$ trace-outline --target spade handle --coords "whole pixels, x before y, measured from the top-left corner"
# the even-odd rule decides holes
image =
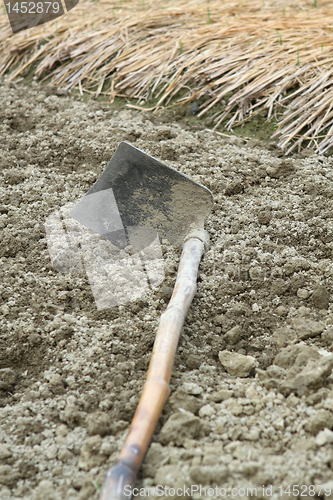
[[[207,232],[202,229],[194,231],[185,238],[174,290],[167,308],[161,316],[156,336],[153,350],[146,381],[144,385],[142,394],[128,433],[117,461],[107,472],[101,494],[100,500],[130,500],[137,474],[149,446],[164,405],[169,396],[169,383],[180,333],[184,323],[187,313],[197,289],[197,280],[198,268],[203,254],[209,244],[209,237]]]

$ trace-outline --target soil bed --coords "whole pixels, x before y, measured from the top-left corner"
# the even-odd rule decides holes
[[[165,408],[137,484],[142,487],[158,485],[173,487],[195,484],[222,488],[257,488],[259,498],[263,498],[262,487],[270,484],[276,498],[290,485],[304,485],[302,491],[311,496],[310,485],[332,486],[333,398],[332,366],[333,308],[330,299],[333,272],[332,253],[333,175],[331,158],[314,154],[310,149],[287,159],[275,144],[220,136],[204,130],[204,125],[180,122],[169,115],[158,116],[92,101],[85,103],[70,97],[51,95],[36,85],[3,85],[0,89],[0,227],[2,235],[0,243],[0,500],[80,500],[97,499],[103,476],[116,457],[133,416],[146,375],[158,319],[165,308],[175,280],[181,250],[162,240],[166,278],[158,290],[126,305],[98,312],[86,274],[57,273],[50,262],[44,225],[47,217],[68,203],[79,200],[99,176],[121,140],[125,140],[213,190],[214,208],[206,227],[211,237],[211,246],[200,267],[198,290],[183,330],[173,372],[171,396]]]

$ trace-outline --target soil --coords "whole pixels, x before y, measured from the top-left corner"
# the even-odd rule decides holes
[[[180,121],[168,113],[159,116],[98,102],[55,95],[35,84],[3,84],[0,88],[0,226],[2,235],[0,245],[0,500],[80,500],[97,499],[106,469],[114,463],[136,408],[146,374],[158,321],[172,293],[181,247],[162,240],[165,279],[160,286],[132,302],[98,311],[86,273],[57,272],[50,261],[45,228],[46,219],[61,207],[82,197],[99,177],[121,140],[127,141],[212,190],[215,204],[206,224],[212,242],[200,266],[198,289],[183,329],[171,379],[171,396],[165,407],[138,480],[139,487],[197,485],[225,488],[230,497],[231,488],[257,488],[259,498],[271,496],[262,488],[271,485],[275,498],[288,498],[287,486],[303,485],[302,496],[326,495],[333,484],[333,355],[333,333],[332,276],[333,159],[306,150],[287,159],[274,143],[264,144],[255,139],[228,138],[204,130],[205,125]],[[205,498],[204,493],[192,492],[193,499]]]

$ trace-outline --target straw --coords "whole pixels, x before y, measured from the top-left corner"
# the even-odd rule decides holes
[[[124,2],[100,0],[96,3],[84,0],[67,14],[48,24],[15,34],[11,33],[7,17],[0,11],[0,75],[10,72],[10,79],[15,80],[35,65],[35,76],[41,80],[50,78],[50,84],[55,87],[74,90],[81,94],[87,92],[96,97],[100,95],[112,102],[116,96],[124,95],[136,99],[138,107],[146,103],[156,112],[176,103],[183,104],[200,99],[199,117],[206,117],[208,112],[213,113],[213,128],[224,124],[228,130],[249,120],[263,109],[267,109],[267,119],[278,118],[278,126],[274,136],[278,137],[279,145],[289,152],[309,144],[320,152],[327,152],[333,147],[332,118],[333,76],[331,72],[333,58],[331,2],[322,1],[315,6],[302,1],[289,3],[257,0],[220,2],[216,1],[184,0],[174,1],[131,0]]]

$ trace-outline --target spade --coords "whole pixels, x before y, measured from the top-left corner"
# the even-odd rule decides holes
[[[138,471],[148,449],[158,421],[170,391],[169,383],[180,333],[193,298],[196,292],[198,268],[202,257],[209,244],[209,237],[204,228],[204,223],[212,208],[212,193],[206,188],[126,142],[121,142],[112,158],[99,178],[87,193],[70,212],[71,217],[99,234],[121,249],[130,249],[135,252],[143,251],[154,242],[167,240],[172,244],[182,244],[182,251],[175,285],[169,304],[160,318],[146,381],[132,422],[117,461],[107,472],[101,492],[101,500],[126,500],[130,499]]]

